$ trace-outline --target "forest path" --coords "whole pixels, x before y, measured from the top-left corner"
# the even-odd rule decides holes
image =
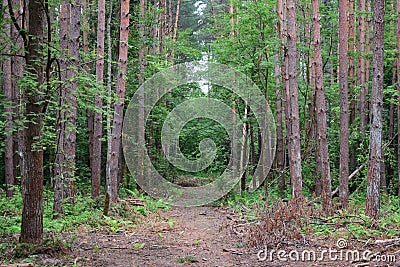
[[[226,208],[204,207],[180,208],[174,207],[166,211],[161,211],[153,215],[136,228],[134,233],[123,232],[109,235],[105,233],[87,234],[77,239],[72,250],[78,260],[76,266],[260,266],[255,249],[248,249],[228,226],[233,215]]]
[[[298,266],[302,267],[317,266],[331,266],[341,267],[348,266],[393,266],[400,267],[400,261],[392,262],[388,264],[384,262],[354,262],[333,260],[321,261],[278,261],[276,255],[272,261],[267,258],[263,261],[258,259],[258,249],[249,247],[238,235],[243,227],[243,221],[237,219],[231,209],[224,207],[205,207],[181,208],[173,207],[167,210],[160,210],[143,218],[138,222],[136,227],[123,229],[119,228],[96,230],[83,227],[73,232],[64,234],[64,240],[71,242],[71,249],[65,254],[42,254],[34,260],[37,266],[94,266],[99,267],[118,266],[131,267],[208,266],[212,267],[235,266]],[[290,245],[277,247],[275,251],[281,249],[301,251],[305,249],[315,250],[317,246],[324,248],[333,247],[336,241],[321,237],[306,246]]]

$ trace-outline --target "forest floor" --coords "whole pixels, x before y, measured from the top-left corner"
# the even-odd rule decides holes
[[[400,266],[400,245],[393,246],[383,254],[386,258],[378,260],[356,262],[344,259],[340,260],[340,255],[336,252],[337,259],[326,256],[324,260],[301,260],[301,256],[297,261],[287,257],[290,253],[296,259],[296,251],[300,256],[303,251],[318,251],[337,247],[336,241],[321,237],[308,238],[305,244],[285,242],[274,250],[284,250],[286,254],[286,260],[278,260],[277,251],[270,257],[272,248],[266,253],[259,253],[260,249],[249,246],[242,235],[246,226],[231,209],[222,207],[208,207],[178,208],[174,207],[167,210],[160,210],[145,217],[134,228],[112,231],[87,229],[82,227],[73,232],[62,234],[63,242],[70,242],[70,247],[62,253],[52,253],[48,251],[31,258],[35,266],[168,266],[326,266]],[[368,248],[361,246],[357,247],[351,246],[351,250],[359,250],[360,254]],[[395,256],[389,259],[389,255]]]

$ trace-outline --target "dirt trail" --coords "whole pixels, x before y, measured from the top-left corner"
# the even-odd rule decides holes
[[[207,207],[196,207],[194,208],[173,208],[162,212],[139,228],[136,229],[136,233],[123,233],[112,235],[98,233],[94,235],[85,235],[88,240],[78,239],[72,251],[77,258],[77,266],[259,266],[256,253],[246,248],[239,238],[232,234],[229,227],[225,227],[228,223],[230,215],[226,209]]]
[[[196,266],[218,267],[229,266],[298,266],[302,267],[309,266],[393,266],[400,267],[400,251],[396,252],[396,261],[388,263],[382,262],[320,261],[286,261],[270,260],[260,261],[257,256],[258,249],[247,247],[233,230],[232,225],[238,226],[238,220],[233,224],[235,217],[227,208],[205,207],[197,207],[193,208],[172,208],[168,210],[154,213],[144,218],[135,228],[115,231],[111,233],[104,230],[88,230],[84,228],[73,233],[64,234],[64,240],[73,240],[71,248],[66,254],[42,254],[34,259],[36,266],[94,266],[98,267],[107,266],[141,267]],[[301,251],[305,249],[316,249],[316,245],[327,249],[333,241],[324,239],[307,246],[293,244],[288,247],[279,247],[275,249],[293,249]]]

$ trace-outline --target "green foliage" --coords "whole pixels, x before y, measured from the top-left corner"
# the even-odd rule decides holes
[[[398,226],[400,219],[400,212],[398,208],[400,204],[400,200],[396,197],[390,195],[384,194],[382,198],[380,219],[378,222],[374,222],[371,218],[365,215],[365,194],[353,194],[350,200],[348,211],[339,209],[335,215],[321,220],[321,218],[316,218],[312,219],[312,228],[316,235],[326,235],[335,237],[355,239],[359,240],[378,239],[393,238],[397,237],[400,233]]]
[[[112,208],[114,217],[106,217],[102,215],[102,203],[104,198],[92,199],[86,195],[76,194],[74,201],[74,205],[68,204],[64,204],[65,214],[61,219],[53,220],[53,195],[51,191],[46,190],[44,196],[44,214],[43,223],[45,232],[61,232],[70,231],[74,229],[82,227],[89,228],[104,228],[111,232],[115,232],[124,229],[135,227],[140,215],[146,216],[150,213],[156,212],[160,209],[168,209],[168,206],[160,201],[157,201],[147,196],[139,196],[138,198],[144,201],[145,206],[132,206],[121,203],[115,204]],[[0,212],[0,234],[5,234],[10,235],[20,233],[20,228],[22,209],[22,198],[16,191],[16,196],[12,198],[5,198],[3,194],[0,200],[0,205],[2,208]]]
[[[198,262],[198,260],[193,256],[190,255],[186,256],[182,258],[178,258],[178,262],[180,263],[191,262]]]

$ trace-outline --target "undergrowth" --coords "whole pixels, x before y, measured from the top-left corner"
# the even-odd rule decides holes
[[[321,199],[305,198],[300,201],[293,201],[288,198],[281,199],[275,191],[270,192],[267,201],[263,188],[252,192],[232,193],[216,204],[221,205],[226,205],[233,210],[241,225],[244,220],[248,224],[243,231],[245,240],[251,246],[260,247],[265,245],[274,246],[285,243],[303,242],[313,237],[330,238],[334,239],[343,238],[366,243],[368,240],[396,238],[400,236],[400,198],[386,194],[381,195],[381,209],[379,222],[375,222],[365,215],[365,207],[366,199],[365,195],[355,194],[350,197],[348,209],[341,209],[337,199],[332,200],[336,211],[332,216],[325,216],[322,207]]]
[[[136,191],[131,191],[123,188],[120,193],[121,198],[119,202],[112,205],[108,216],[103,216],[104,195],[94,199],[78,191],[75,196],[73,205],[69,204],[64,205],[65,214],[59,219],[53,219],[53,193],[49,190],[44,190],[43,203],[43,216],[44,238],[43,244],[39,246],[33,246],[23,245],[18,243],[18,237],[20,232],[22,211],[22,200],[21,193],[16,190],[14,198],[7,198],[3,195],[0,196],[0,260],[3,261],[12,258],[16,258],[25,257],[45,251],[49,252],[60,253],[66,251],[70,245],[66,241],[62,241],[57,237],[57,233],[65,233],[79,231],[101,230],[113,233],[126,230],[130,230],[136,227],[143,217],[155,212],[159,209],[166,209],[170,208],[166,204],[143,195],[138,195]],[[141,205],[132,205],[130,201],[134,199]]]

